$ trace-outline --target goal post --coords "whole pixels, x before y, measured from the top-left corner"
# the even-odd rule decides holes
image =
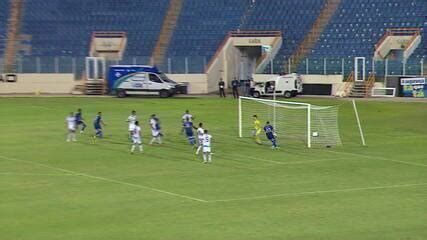
[[[272,124],[276,131],[279,139],[283,139],[284,142],[294,142],[298,144],[304,143],[309,149],[313,146],[332,146],[341,145],[341,141],[338,128],[338,106],[318,106],[307,103],[283,101],[272,100],[244,97],[240,97],[238,105],[238,116],[239,137],[250,137],[253,129],[253,115],[257,115],[263,125],[268,121]]]

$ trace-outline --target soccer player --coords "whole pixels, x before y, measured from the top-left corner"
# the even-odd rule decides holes
[[[67,140],[66,140],[67,142],[74,141],[75,143],[76,139],[76,133],[75,135],[76,129],[76,119],[73,112],[70,112],[69,116],[67,117],[66,118],[67,130],[68,128]]]
[[[211,163],[212,161],[211,145],[211,141],[212,137],[209,133],[208,135],[208,130],[204,130],[203,141],[203,163]]]
[[[129,134],[129,138],[132,138],[133,130],[135,127],[136,126],[135,123],[137,120],[136,112],[134,109],[131,113],[131,115],[127,118],[126,123],[127,121],[129,125],[128,128]]]
[[[190,115],[189,109],[188,111],[187,109],[182,117],[182,121],[184,122],[185,120],[189,120],[191,122],[193,121],[193,117],[191,113]]]
[[[150,127],[151,125],[152,134],[152,138],[149,144],[151,145],[155,142],[159,143],[157,144],[162,144],[161,137],[162,136],[161,131],[160,122],[158,118],[157,118],[155,114],[152,114],[150,119],[149,121]]]
[[[141,138],[141,129],[138,121],[135,121],[134,124],[134,126],[132,130],[132,139],[133,143],[131,149],[131,154],[133,154],[135,150],[137,145],[139,146],[139,150],[142,154],[143,150],[143,148]]]
[[[193,120],[193,118],[192,114],[190,114],[189,110],[186,110],[182,117],[182,125],[188,118],[191,123]],[[183,134],[185,129],[184,128],[183,126],[181,129],[181,134]]]
[[[203,123],[199,123],[198,127],[196,131],[197,131],[198,143],[198,147],[195,154],[198,155],[203,146],[203,136],[204,134]]]
[[[261,144],[261,141],[259,136],[261,133],[261,124],[260,119],[259,121],[257,115],[253,115],[254,124],[253,135],[254,138],[256,143],[259,144]]]
[[[193,129],[193,124],[188,117],[184,122],[183,125],[184,130],[187,138],[190,145],[194,146],[196,142],[195,143],[195,139]]]
[[[102,127],[103,126],[107,125],[103,122],[102,117],[102,112],[98,112],[98,114],[96,116],[93,125],[94,123],[95,135],[93,137],[95,140],[98,136],[98,138],[103,138],[103,134]]]
[[[85,129],[87,126],[84,121],[83,117],[82,116],[82,109],[79,108],[77,111],[76,115],[75,113],[76,125],[76,129],[78,129],[81,124],[82,127],[80,131],[80,133],[83,133]]]
[[[264,130],[267,138],[272,142],[272,149],[277,149],[278,147],[276,141],[276,134],[274,130],[273,126],[270,125],[270,122],[267,121],[265,127],[264,125]]]

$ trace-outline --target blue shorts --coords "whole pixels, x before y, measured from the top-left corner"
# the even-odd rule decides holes
[[[275,140],[275,136],[273,135],[267,135],[267,137],[270,141]]]

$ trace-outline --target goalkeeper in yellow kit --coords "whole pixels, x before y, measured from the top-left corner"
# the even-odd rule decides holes
[[[259,136],[261,133],[262,129],[260,119],[259,121],[257,115],[253,115],[254,123],[253,136],[255,140],[255,141],[257,144],[261,144],[261,141]]]

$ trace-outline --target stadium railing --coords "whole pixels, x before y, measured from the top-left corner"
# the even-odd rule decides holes
[[[72,73],[79,76],[84,69],[84,65],[85,57],[57,56],[21,56],[16,58],[17,73]],[[298,67],[298,73],[303,74],[330,75],[342,75],[346,76],[354,70],[354,62],[353,58],[332,58],[307,58],[302,60]],[[367,59],[366,66],[367,72],[375,72],[377,76],[408,75],[423,75],[423,65],[425,61],[423,58],[410,58],[407,62],[387,60],[388,61],[374,61]],[[177,56],[173,57],[167,57],[164,63],[159,67],[161,71],[171,74],[197,74],[204,73],[209,60],[206,56]],[[292,59],[276,57],[267,66],[264,71],[264,74],[278,74],[290,72],[287,63],[293,60]],[[108,61],[107,66],[120,64],[127,65],[135,64],[142,65],[152,65],[151,56],[125,56],[121,61]],[[3,59],[0,58],[0,73],[3,69]]]

